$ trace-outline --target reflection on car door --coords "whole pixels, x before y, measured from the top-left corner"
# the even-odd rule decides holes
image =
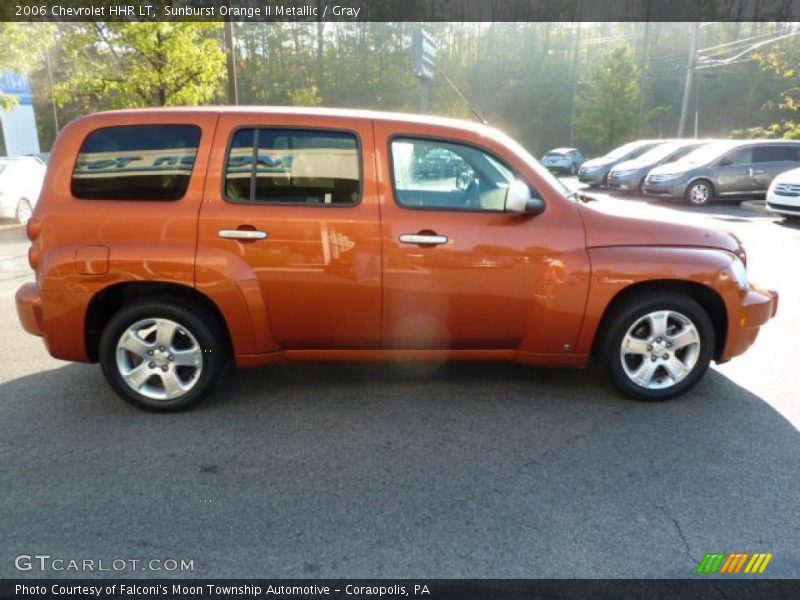
[[[754,191],[760,193],[765,193],[773,179],[781,173],[797,167],[798,163],[798,150],[797,146],[776,144],[754,147],[753,152],[753,168]]]
[[[214,285],[217,269],[255,281],[265,304],[272,338],[280,349],[368,349],[380,346],[380,230],[370,122],[344,119],[311,119],[303,115],[282,117],[277,127],[272,115],[228,113],[220,117],[199,223],[197,287]]]
[[[545,332],[555,325],[560,346],[546,351],[557,352],[575,336],[574,307],[568,306],[584,298],[583,280],[566,296],[562,296],[572,284],[565,276],[580,265],[571,265],[574,260],[584,261],[583,238],[573,238],[566,227],[554,225],[557,215],[547,212],[536,217],[503,213],[505,189],[516,176],[509,167],[483,148],[427,138],[423,129],[416,134],[410,124],[408,134],[398,138],[391,127],[376,120],[376,147],[389,149],[383,169],[389,183],[382,195],[381,209],[383,253],[383,347],[397,349],[500,349],[525,348],[526,340],[541,348],[550,343]],[[414,173],[416,160],[429,154],[432,148],[444,148],[460,156],[469,168],[462,180],[451,177],[433,180]],[[536,322],[537,306],[548,306],[557,301],[559,307],[549,310],[550,323]],[[559,251],[555,248],[575,248],[577,252]]]
[[[717,169],[716,186],[718,195],[729,195],[747,193],[752,193],[754,188],[753,178],[751,174],[753,148],[748,146],[735,149],[720,160],[720,165]]]

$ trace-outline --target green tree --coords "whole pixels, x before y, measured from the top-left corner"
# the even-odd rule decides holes
[[[638,121],[639,87],[639,70],[636,65],[633,49],[627,45],[620,45],[604,53],[596,67],[589,72],[588,78],[579,91],[577,99],[577,113],[575,128],[579,138],[610,148],[629,140],[636,133]]]
[[[159,105],[194,105],[213,100],[221,94],[223,78],[225,73],[225,58],[220,41],[221,23],[158,23],[83,23],[72,25],[63,40],[63,63],[67,72],[59,74],[61,80],[55,87],[55,99],[61,105],[78,101],[88,110]]]
[[[771,134],[769,137],[783,137],[793,139],[800,139],[800,123],[797,118],[800,114],[800,71],[797,66],[800,61],[800,47],[793,43],[790,47],[765,54],[756,54],[755,58],[762,68],[777,78],[784,86],[777,101],[771,101],[766,104],[768,108],[777,107],[782,113],[779,120],[766,128],[753,128],[762,129]],[[736,130],[731,132],[731,137],[737,137],[740,132]]]
[[[42,23],[0,23],[0,72],[7,70],[28,75],[43,59],[44,55],[49,49],[53,42],[53,37],[55,30],[55,25]],[[18,101],[17,97],[0,92],[0,109],[9,109],[14,107]]]

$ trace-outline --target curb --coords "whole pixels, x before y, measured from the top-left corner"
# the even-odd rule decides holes
[[[766,201],[762,200],[755,200],[751,201],[744,201],[739,204],[741,209],[766,215],[772,215],[766,207]]]

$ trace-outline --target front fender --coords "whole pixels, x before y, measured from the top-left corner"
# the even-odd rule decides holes
[[[730,323],[730,315],[735,315],[743,293],[731,275],[729,268],[735,256],[724,250],[708,248],[621,246],[589,249],[591,272],[587,305],[576,351],[580,353],[590,353],[600,324],[610,305],[618,295],[632,286],[650,283],[656,284],[689,282],[705,286],[720,296],[726,308],[726,318]]]

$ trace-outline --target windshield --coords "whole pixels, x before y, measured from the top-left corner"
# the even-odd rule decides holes
[[[701,147],[686,155],[680,160],[683,162],[700,165],[709,163],[717,158],[727,151],[735,147],[729,143],[722,142],[720,143],[716,143]]]
[[[648,164],[652,164],[658,162],[684,147],[686,143],[680,142],[676,142],[672,143],[667,143],[659,145],[649,150],[636,159],[639,162]]]
[[[551,185],[560,191],[566,196],[570,196],[573,192],[538,161],[522,146],[512,138],[498,130],[492,130],[493,137],[497,139],[513,152],[526,163],[534,169],[541,178],[546,180]]]
[[[626,144],[615,149],[605,155],[605,158],[612,159],[618,159],[623,158],[637,148],[642,145],[640,142],[631,142],[633,143]]]

